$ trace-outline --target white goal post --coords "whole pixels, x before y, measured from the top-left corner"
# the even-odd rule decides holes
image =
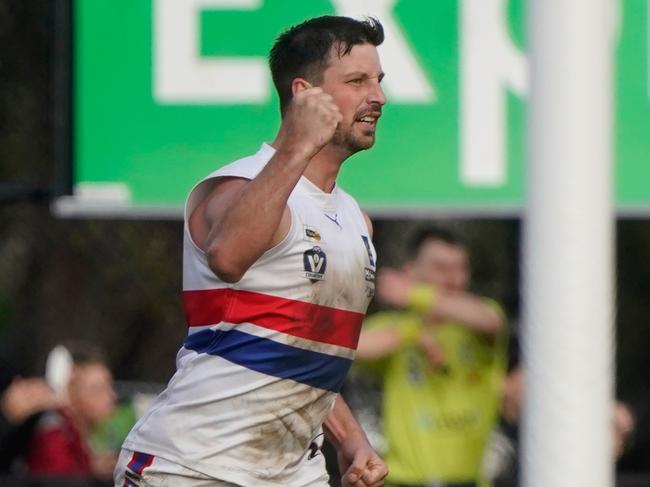
[[[531,80],[527,142],[527,198],[525,214],[523,262],[524,308],[523,350],[526,390],[522,436],[523,486],[528,487],[611,487],[613,483],[612,432],[613,356],[613,249],[614,221],[612,168],[613,112],[613,57],[618,17],[615,0],[529,0],[527,6]]]

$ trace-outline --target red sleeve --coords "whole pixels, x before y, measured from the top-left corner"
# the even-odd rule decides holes
[[[46,474],[78,475],[88,473],[87,457],[81,454],[64,430],[57,428],[48,428],[47,430],[37,431],[32,438],[27,457],[27,463],[29,471],[33,473]]]

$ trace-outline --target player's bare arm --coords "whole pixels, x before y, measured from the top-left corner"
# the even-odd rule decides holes
[[[275,144],[276,153],[257,177],[252,180],[233,178],[218,181],[205,201],[198,206],[190,220],[190,230],[196,242],[207,254],[210,267],[217,276],[227,282],[238,282],[251,265],[267,250],[281,241],[287,233],[290,223],[290,214],[286,205],[289,196],[314,155],[331,140],[341,116],[331,97],[319,88],[313,88],[305,80],[295,79],[294,84],[294,97],[286,112]]]
[[[339,394],[336,400],[334,407],[326,419],[323,425],[326,438],[333,444],[336,449],[343,487],[380,487],[384,485],[384,481],[388,473],[387,466],[376,453],[369,443],[363,431],[343,399]]]

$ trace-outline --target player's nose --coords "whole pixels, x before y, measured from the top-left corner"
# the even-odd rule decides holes
[[[382,87],[377,80],[372,86],[368,94],[367,101],[370,104],[377,104],[383,106],[386,102],[386,97]]]

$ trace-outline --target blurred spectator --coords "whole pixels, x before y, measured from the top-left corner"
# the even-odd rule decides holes
[[[38,417],[41,412],[58,407],[60,401],[44,380],[37,378],[22,378],[15,375],[7,364],[0,362],[0,472],[10,472],[16,459],[24,455],[26,446]]]
[[[524,388],[524,377],[522,369],[517,364],[511,368],[504,380],[502,409],[498,425],[490,436],[484,459],[483,468],[484,477],[495,487],[514,487],[518,485],[519,473],[519,425],[522,407]]]
[[[631,442],[632,436],[638,426],[634,413],[629,405],[621,401],[617,401],[614,406],[613,421],[614,432],[613,437],[614,455],[616,459],[620,459],[623,455],[631,446]],[[648,468],[647,462],[645,465]]]
[[[124,440],[136,422],[137,420],[136,411],[133,404],[134,398],[125,398],[118,404],[113,413],[109,417],[94,428],[90,440],[90,444],[94,452],[113,452],[117,456]]]
[[[115,396],[111,373],[102,352],[87,344],[71,344],[66,346],[72,359],[72,365],[67,382],[65,404],[56,410],[43,415],[30,442],[27,458],[28,469],[31,473],[48,475],[110,478],[117,458],[114,453],[104,454],[94,454],[88,444],[92,428],[111,415],[115,407]]]
[[[618,471],[650,473],[650,388],[647,381],[643,385],[637,386],[636,393],[630,398],[628,394],[619,405],[615,413],[615,431],[621,431],[621,438],[615,445],[620,449],[621,457],[618,464]]]
[[[379,300],[398,310],[374,314],[366,320],[360,339],[357,357],[382,374],[384,391],[383,422],[388,448],[386,459],[390,469],[389,482],[399,486],[423,486],[427,485],[469,487],[478,485],[482,460],[487,440],[497,418],[505,365],[505,338],[503,313],[495,302],[469,293],[470,271],[466,247],[453,235],[437,228],[429,228],[417,234],[408,247],[409,260],[403,271],[384,269],[378,275],[376,292]]]

